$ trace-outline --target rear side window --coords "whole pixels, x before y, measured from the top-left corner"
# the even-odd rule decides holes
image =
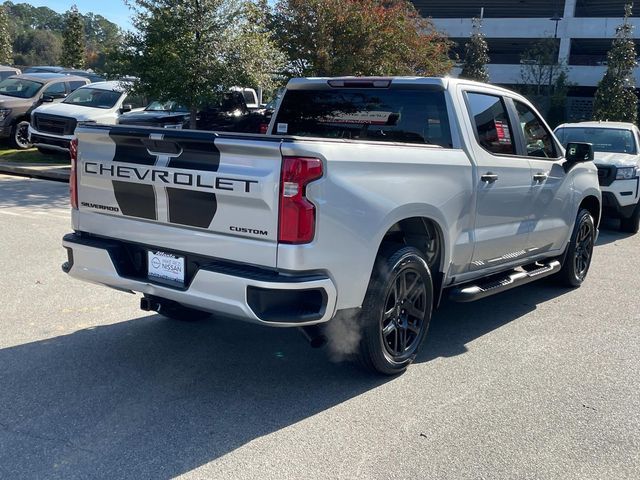
[[[504,102],[501,97],[492,95],[467,92],[468,105],[478,141],[482,147],[490,152],[498,154],[515,154],[515,149],[512,132]]]
[[[322,90],[288,90],[284,97],[274,127],[274,133],[301,136],[425,144],[433,144],[448,148],[452,147],[451,134],[444,95],[441,91],[363,88],[342,88]]]

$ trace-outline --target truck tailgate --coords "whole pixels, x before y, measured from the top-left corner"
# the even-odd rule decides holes
[[[75,229],[93,234],[208,256],[276,267],[279,183],[281,164],[280,139],[242,135],[219,135],[209,132],[125,127],[83,126],[76,130],[78,141],[77,179],[78,189],[78,210],[74,214]]]

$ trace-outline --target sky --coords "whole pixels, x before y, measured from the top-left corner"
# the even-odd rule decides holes
[[[99,1],[93,0],[39,0],[15,1],[13,3],[28,3],[34,6],[46,6],[60,13],[64,13],[75,3],[82,14],[90,12],[101,15],[125,29],[130,29],[131,27],[129,20],[129,10],[123,0],[103,0]]]

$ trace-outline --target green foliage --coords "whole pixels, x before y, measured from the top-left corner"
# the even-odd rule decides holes
[[[232,86],[244,86],[270,88],[274,73],[282,68],[282,57],[275,45],[266,27],[268,7],[266,1],[233,0],[134,0],[133,31],[128,33],[122,47],[108,67],[115,73],[127,73],[137,76],[135,90],[151,98],[161,100],[174,100],[189,107],[192,112],[210,102],[218,100]],[[196,115],[192,114],[191,118],[194,123]]]
[[[637,119],[638,98],[635,93],[634,68],[636,67],[636,55],[634,42],[632,36],[633,26],[628,22],[632,12],[632,5],[628,4],[625,8],[625,15],[623,24],[616,29],[616,37],[613,41],[612,46],[607,56],[607,69],[603,78],[599,83],[594,102],[594,120],[622,121],[635,123]]]
[[[464,64],[459,77],[482,82],[489,82],[489,76],[486,65],[489,61],[488,49],[488,45],[481,31],[481,20],[477,18],[473,18],[473,32],[469,40],[465,45],[465,51]]]
[[[0,64],[5,65],[9,65],[13,64],[13,54],[12,37],[9,25],[9,20],[7,10],[0,4]]]
[[[277,43],[287,56],[288,63],[284,74],[296,76],[381,75],[443,75],[451,69],[452,64],[447,55],[450,45],[443,35],[436,31],[431,21],[420,16],[408,0],[278,0],[271,20]]]
[[[66,14],[60,14],[47,7],[35,7],[27,3],[15,3],[7,1],[3,4],[8,12],[10,34],[13,41],[14,58],[10,63],[18,65],[55,65],[60,63]],[[86,41],[86,67],[99,70],[104,66],[106,53],[117,47],[122,38],[122,34],[118,26],[98,14],[89,13],[85,15],[79,14],[84,28]]]
[[[63,67],[82,69],[85,65],[85,31],[84,26],[76,5],[73,5],[70,10],[66,13],[65,26],[62,34],[63,40],[61,63]]]
[[[525,88],[532,95],[543,95],[550,96],[552,93],[553,86],[561,75],[566,75],[567,70],[566,66],[558,61],[557,39],[550,37],[546,37],[537,41],[521,55],[521,78]]]

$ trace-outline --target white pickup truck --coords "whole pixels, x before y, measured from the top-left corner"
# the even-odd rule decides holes
[[[346,78],[292,79],[272,119],[267,136],[121,126],[79,125],[72,148],[71,200],[73,232],[63,238],[69,257],[62,269],[74,277],[124,291],[142,293],[141,307],[173,318],[194,319],[214,313],[278,327],[301,327],[314,344],[321,344],[324,335],[351,329],[350,342],[333,342],[374,371],[390,375],[403,371],[414,359],[426,335],[431,315],[444,293],[455,301],[473,301],[553,274],[566,285],[580,287],[589,269],[601,211],[601,198],[591,144],[569,143],[566,154],[545,122],[526,99],[511,91],[475,82],[445,78]]]

